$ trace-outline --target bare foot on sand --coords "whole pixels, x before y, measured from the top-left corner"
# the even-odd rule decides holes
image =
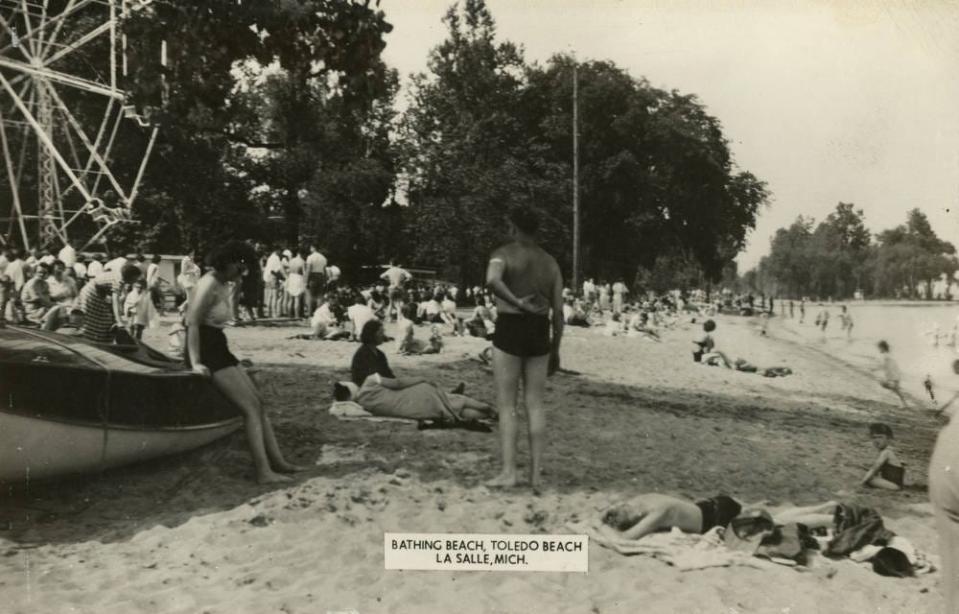
[[[272,463],[272,468],[276,471],[282,473],[295,473],[309,470],[311,467],[304,465],[298,465],[285,461],[281,463]]]
[[[259,475],[257,480],[259,484],[284,483],[293,481],[291,477],[277,473],[271,472]]]
[[[484,483],[485,486],[492,488],[507,488],[514,487],[517,483],[517,476],[513,473],[503,472],[494,478]]]

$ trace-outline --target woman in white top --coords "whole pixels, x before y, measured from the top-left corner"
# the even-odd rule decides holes
[[[186,318],[187,334],[186,363],[197,373],[205,377],[212,377],[214,385],[241,411],[245,420],[247,437],[256,467],[258,482],[263,483],[290,481],[289,477],[277,472],[292,472],[303,469],[286,461],[280,451],[273,429],[255,385],[248,374],[239,367],[239,362],[229,350],[223,328],[232,319],[231,292],[230,282],[239,282],[245,274],[258,274],[256,255],[251,247],[240,241],[231,241],[216,248],[210,253],[209,260],[212,270],[200,279]]]

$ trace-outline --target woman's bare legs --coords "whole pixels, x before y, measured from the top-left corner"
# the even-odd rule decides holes
[[[215,386],[242,412],[244,418],[247,438],[256,468],[257,478],[260,483],[268,483],[290,481],[288,477],[275,473],[271,467],[265,444],[264,424],[264,415],[259,396],[252,387],[248,377],[239,367],[228,367],[217,371],[212,375]]]
[[[460,413],[461,417],[465,420],[479,420],[494,417],[497,415],[496,409],[484,402],[460,394],[450,393],[448,397],[454,410]]]
[[[507,487],[514,486],[517,480],[516,455],[517,434],[518,430],[516,411],[519,381],[523,371],[523,359],[493,347],[493,359],[494,379],[496,384],[502,464],[502,469],[499,475],[486,483],[490,487]]]
[[[542,458],[545,445],[546,429],[546,419],[543,399],[548,369],[549,355],[534,357],[527,357],[524,361],[524,395],[529,423],[529,442],[531,454],[530,475],[530,483],[534,491],[538,490],[541,484]]]
[[[268,457],[273,470],[288,473],[305,470],[309,468],[307,467],[296,465],[285,460],[277,442],[272,424],[265,409],[262,394],[254,381],[246,371],[240,370],[241,373],[250,392],[256,396],[260,403],[263,438],[266,453]]]
[[[779,524],[797,523],[805,525],[810,528],[818,528],[831,526],[834,522],[835,511],[838,503],[834,501],[830,501],[822,504],[811,506],[793,508],[774,513],[775,521]]]
[[[879,476],[875,476],[869,480],[868,485],[873,487],[882,489],[887,490],[895,491],[902,490],[900,486],[894,483]]]

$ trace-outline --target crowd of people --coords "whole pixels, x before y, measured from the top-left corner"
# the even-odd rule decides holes
[[[490,256],[484,285],[460,289],[454,284],[419,281],[393,261],[375,283],[360,288],[342,284],[339,268],[330,265],[319,249],[267,249],[232,240],[209,251],[203,269],[189,255],[182,260],[175,286],[182,293],[180,331],[184,361],[194,372],[208,378],[241,411],[259,482],[289,481],[288,473],[304,469],[284,459],[257,385],[230,350],[225,329],[246,319],[281,318],[310,319],[309,340],[355,340],[359,345],[351,361],[352,399],[374,415],[393,415],[452,422],[499,421],[501,471],[486,484],[494,488],[518,485],[517,452],[520,426],[517,409],[525,406],[530,458],[528,482],[535,492],[540,488],[547,424],[544,396],[546,378],[560,370],[560,350],[565,326],[596,327],[601,334],[658,340],[661,330],[703,318],[703,335],[693,341],[694,362],[749,371],[717,348],[713,316],[724,307],[722,299],[713,305],[697,294],[631,295],[626,283],[585,280],[581,293],[565,288],[557,261],[536,244],[537,218],[519,208],[508,219],[509,241]],[[94,255],[87,259],[67,245],[57,254],[32,252],[24,256],[11,247],[0,256],[0,321],[21,322],[51,330],[72,327],[92,342],[101,343],[138,339],[164,309],[160,256]],[[388,341],[385,322],[397,322],[396,352],[401,355],[442,352],[444,335],[468,335],[489,340],[496,395],[495,407],[466,395],[462,384],[451,391],[434,381],[395,375],[381,346]],[[605,511],[599,522],[614,537],[635,539],[653,530],[675,527],[694,532],[731,520],[739,511],[739,503],[723,497],[692,503],[661,495],[644,495],[629,506]],[[943,563],[947,574],[954,574],[959,562],[959,486],[949,468],[954,450],[954,424],[940,434],[930,472],[930,489],[944,546]],[[892,430],[886,424],[872,424],[869,437],[880,454],[861,480],[864,485],[891,490],[903,488],[904,467],[892,448]],[[899,388],[899,372],[885,342],[880,342],[885,386],[906,402]],[[841,305],[839,317],[843,331],[850,336],[854,325],[848,309]],[[824,332],[831,318],[828,309],[821,305],[814,324]],[[782,316],[795,317],[796,301],[780,301]],[[952,603],[959,597],[955,578],[950,575],[946,592]],[[773,300],[762,301],[761,314],[775,314]],[[799,322],[805,322],[806,301],[798,301]],[[416,325],[428,327],[428,338],[416,338]],[[470,316],[461,316],[460,304],[472,306]]]
[[[68,243],[55,255],[49,251],[30,250],[25,255],[15,248],[6,248],[0,255],[0,325],[9,322],[37,326],[51,331],[66,327],[77,328],[90,341],[104,343],[113,341],[118,328],[138,339],[144,328],[155,323],[158,315],[164,308],[162,286],[170,283],[159,276],[161,256],[155,255],[148,259],[143,253],[130,258],[118,253],[109,258],[104,254],[94,254],[88,257],[77,253]]]

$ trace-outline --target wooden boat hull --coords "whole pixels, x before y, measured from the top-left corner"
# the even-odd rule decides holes
[[[0,412],[0,482],[23,481],[92,472],[188,451],[210,443],[238,429],[242,424],[241,418],[237,418],[220,423],[187,428],[151,430],[84,424],[75,424]]]
[[[0,330],[0,481],[36,479],[100,470],[198,448],[234,431],[243,423],[237,410],[215,387],[210,379],[194,374],[183,365],[146,346],[111,346],[90,344],[78,338],[47,332],[10,327]]]

